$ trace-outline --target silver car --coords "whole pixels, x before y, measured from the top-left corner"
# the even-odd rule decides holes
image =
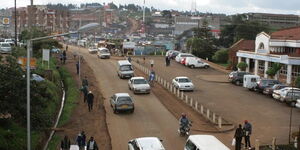
[[[180,90],[185,91],[193,91],[194,89],[194,85],[191,80],[187,77],[177,77],[173,79],[172,82],[173,86]]]
[[[132,77],[128,82],[129,89],[133,91],[134,94],[139,93],[148,93],[149,95],[150,91],[150,86],[147,81],[144,77]]]
[[[117,113],[121,111],[130,111],[128,112],[133,113],[134,111],[134,105],[133,100],[129,94],[127,93],[117,93],[112,96],[111,95],[110,102],[111,106],[113,109],[114,113]]]
[[[9,43],[5,42],[0,42],[0,52],[3,53],[11,53],[12,49],[11,45]]]

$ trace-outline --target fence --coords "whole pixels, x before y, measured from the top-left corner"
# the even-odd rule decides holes
[[[156,73],[155,81],[170,92],[171,93],[175,95],[178,99],[182,100],[182,101],[193,109],[207,119],[212,123],[218,127],[220,129],[225,125],[229,123],[220,116],[222,115],[217,114],[198,102],[199,101],[195,99],[191,97],[190,97],[183,92],[173,86],[172,83],[169,82],[157,74]],[[143,72],[147,75],[150,75],[150,70],[142,65],[138,63],[133,62],[133,65],[137,68]]]

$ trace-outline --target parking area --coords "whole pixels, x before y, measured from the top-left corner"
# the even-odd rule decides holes
[[[228,120],[236,124],[243,123],[244,120],[249,120],[253,126],[253,132],[252,141],[256,138],[260,140],[262,144],[271,142],[272,137],[276,137],[278,143],[288,142],[289,126],[291,108],[284,103],[282,103],[275,101],[271,98],[259,93],[250,91],[240,86],[235,86],[227,81],[228,76],[229,75],[211,68],[205,69],[190,69],[172,60],[170,66],[166,67],[164,57],[155,56],[153,57],[146,57],[145,66],[150,67],[150,59],[154,59],[154,69],[157,74],[170,82],[174,78],[178,76],[186,76],[191,79],[195,86],[194,92],[186,92],[186,94],[192,97],[213,111],[221,115]],[[300,123],[300,110],[295,108],[294,107],[292,117],[292,131],[297,131]],[[137,57],[133,59],[138,60],[143,64],[142,58]]]

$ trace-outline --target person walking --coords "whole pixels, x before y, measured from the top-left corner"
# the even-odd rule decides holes
[[[88,86],[89,84],[88,83],[87,76],[85,76],[82,80],[82,86]]]
[[[64,65],[67,57],[66,52],[67,51],[63,51],[63,63]]]
[[[76,139],[76,142],[79,148],[79,150],[84,150],[84,148],[86,144],[86,137],[84,131],[80,132],[82,133],[79,133]]]
[[[130,56],[127,57],[129,58],[127,58],[130,63],[131,63],[131,59],[132,60]]]
[[[249,149],[251,149],[250,136],[252,133],[252,125],[246,120],[245,119],[243,128],[244,132],[245,144],[245,148],[246,150],[249,146]]]
[[[168,56],[166,56],[165,59],[166,66],[168,66]]]
[[[87,143],[87,150],[98,150],[98,147],[96,142],[93,137],[90,137],[90,139]]]
[[[243,136],[244,136],[242,126],[243,125],[239,124],[239,127],[236,129],[234,137],[236,142],[235,145],[235,150],[241,150],[241,144]]]
[[[76,64],[76,70],[78,76],[79,74],[79,61],[77,61]]]
[[[89,112],[93,109],[93,106],[94,96],[92,92],[93,91],[89,91],[89,93],[87,95],[87,100]]]
[[[68,45],[66,45],[66,51],[68,51]]]
[[[88,90],[88,86],[85,85],[81,87],[80,90],[81,92],[82,90],[84,103],[87,101]]]
[[[70,148],[70,141],[66,135],[65,136],[64,138],[61,142],[61,149],[64,150],[69,150]]]
[[[63,63],[63,55],[64,54],[60,53],[60,61],[62,65]]]

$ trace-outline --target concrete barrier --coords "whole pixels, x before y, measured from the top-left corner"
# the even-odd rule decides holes
[[[212,121],[214,123],[216,123],[216,114],[214,112],[213,114],[212,118],[213,116]]]
[[[181,98],[179,99],[183,100],[184,98],[184,93],[185,92],[181,91]]]
[[[210,119],[210,111],[207,107],[206,114],[207,119],[211,120]]]
[[[198,110],[198,101],[195,101],[195,107],[194,107],[197,112]]]
[[[200,105],[200,113],[203,114],[204,114],[204,109],[203,105]]]
[[[193,101],[194,101],[192,97],[190,100],[190,106],[193,107]]]
[[[255,141],[255,150],[259,150],[260,144],[259,140],[257,138]]]
[[[177,92],[177,97],[180,98],[180,91],[178,87]]]
[[[218,121],[218,127],[221,128],[222,128],[222,120],[221,116],[219,116]]]
[[[185,99],[185,103],[188,103],[188,95],[184,95],[186,96]]]

